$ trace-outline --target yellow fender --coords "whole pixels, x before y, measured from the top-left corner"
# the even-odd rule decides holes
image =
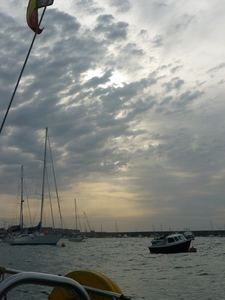
[[[110,291],[117,293],[122,294],[122,292],[116,283],[108,277],[107,276],[95,271],[88,271],[78,270],[69,273],[64,276],[75,280],[76,281],[82,285],[90,286],[91,287],[100,289]],[[55,287],[52,291],[48,298],[50,299],[48,300],[77,300],[77,298],[74,294],[74,293],[69,290],[61,288]],[[97,295],[99,294],[95,292],[88,292],[90,299],[93,300],[98,299]],[[101,299],[102,300],[111,300],[112,298],[113,297],[107,296],[103,296],[102,294]]]

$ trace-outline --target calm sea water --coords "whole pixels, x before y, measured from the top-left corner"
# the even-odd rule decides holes
[[[117,283],[123,292],[125,296],[129,296],[132,300],[177,299],[196,299],[200,300],[213,299],[225,299],[225,237],[217,237],[199,238],[197,237],[193,244],[197,249],[197,253],[163,254],[151,254],[147,248],[151,241],[149,238],[124,238],[118,239],[112,238],[98,239],[92,238],[80,243],[73,243],[66,240],[61,240],[57,246],[13,246],[3,243],[0,244],[0,265],[15,269],[20,269],[26,271],[36,271],[55,274],[60,274],[64,275],[75,270],[94,270],[105,274]],[[46,287],[38,287],[33,286],[21,286],[9,293],[8,299],[47,299],[50,288]],[[61,242],[65,242],[66,246],[61,248]]]

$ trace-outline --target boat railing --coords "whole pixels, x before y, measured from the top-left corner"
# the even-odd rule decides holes
[[[0,299],[1,299],[12,289],[20,285],[26,284],[30,284],[50,286],[54,287],[55,286],[71,290],[77,296],[79,300],[90,300],[90,299],[86,291],[80,284],[73,280],[69,278],[59,276],[55,275],[39,273],[31,272],[23,272],[25,273],[20,273],[10,276],[0,283]]]
[[[91,292],[96,293],[103,296],[108,296],[115,300],[120,299],[129,300],[128,298],[121,294],[109,291],[91,287],[79,284],[78,282],[70,278],[58,275],[49,274],[36,272],[26,272],[18,270],[0,267],[0,275],[1,273],[4,277],[4,273],[9,274],[14,274],[6,278],[0,283],[0,300],[11,290],[16,287],[20,285],[27,284],[41,285],[55,287],[64,288],[69,290],[73,292],[79,300],[91,300],[87,292]]]

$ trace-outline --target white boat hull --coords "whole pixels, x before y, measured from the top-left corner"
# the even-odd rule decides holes
[[[82,237],[75,237],[73,238],[72,238],[67,239],[71,242],[81,242],[85,239]]]
[[[11,245],[55,245],[58,243],[62,236],[61,234],[47,234],[49,235],[44,234],[40,233],[42,234],[37,234],[21,235],[7,238],[5,241]]]

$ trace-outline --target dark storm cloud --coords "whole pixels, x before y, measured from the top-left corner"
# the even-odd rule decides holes
[[[30,125],[30,129],[38,126],[39,130],[43,129],[38,122],[38,116],[41,116],[41,120],[47,124],[51,121],[51,127],[56,128],[50,133],[64,136],[60,140],[66,146],[62,148],[67,154],[63,160],[72,155],[80,160],[85,165],[84,172],[91,172],[95,169],[99,171],[110,172],[118,170],[119,166],[127,165],[128,159],[126,153],[115,151],[115,146],[107,148],[108,156],[111,152],[111,158],[107,160],[107,164],[99,165],[106,152],[104,144],[111,137],[113,138],[121,135],[128,136],[134,134],[129,129],[129,125],[122,120],[115,120],[115,115],[121,110],[128,109],[127,122],[151,107],[138,99],[138,105],[127,104],[137,93],[148,85],[148,81],[143,81],[130,84],[120,88],[97,88],[100,92],[97,97],[103,101],[101,106],[97,100],[91,104],[88,109],[83,101],[85,97],[92,97],[90,93],[85,93],[86,88],[95,90],[92,95],[96,96],[96,87],[108,82],[112,74],[111,70],[106,71],[104,75],[100,77],[94,77],[83,84],[79,81],[73,84],[78,87],[77,91],[83,90],[82,94],[86,96],[75,97],[69,102],[76,103],[76,107],[65,110],[63,105],[56,105],[60,98],[57,93],[66,88],[68,81],[65,81],[66,72],[69,72],[71,64],[72,57],[63,58],[63,69],[57,64],[53,64],[51,60],[45,59],[43,64],[48,65],[49,71],[43,74],[40,65],[35,68],[35,65],[39,63],[38,56],[27,69],[27,76],[32,75],[32,69],[36,68],[36,75],[38,79],[33,82],[24,93],[28,102],[18,106],[16,110],[11,112],[10,119],[11,125],[21,128],[10,136],[11,141],[8,145],[7,151],[16,144],[21,149],[17,158],[17,164],[24,155],[23,152],[30,153],[35,153],[36,149],[34,148],[35,142],[29,143],[18,138],[28,122]],[[75,137],[75,141],[76,147],[72,146],[70,142],[66,142],[67,138],[72,135]],[[79,167],[73,170],[74,164],[71,162],[69,173],[78,173]],[[81,50],[76,49],[76,53],[81,57],[84,53],[82,44],[80,41]],[[70,43],[69,40],[66,46],[60,53],[69,53],[66,49]],[[55,155],[57,160],[60,160],[60,150]],[[91,150],[91,156],[87,161],[85,157]],[[56,44],[54,48],[58,56],[59,49]],[[59,79],[59,84],[54,82],[55,76]],[[36,121],[33,119],[34,113],[37,117]],[[43,61],[41,54],[39,62]],[[70,149],[77,154],[73,155]],[[37,160],[38,153],[34,154]],[[74,121],[71,125],[71,117]],[[119,161],[121,157],[125,161]],[[29,115],[32,119],[29,122]],[[46,90],[48,86],[52,88]],[[32,91],[37,91],[33,95]],[[70,91],[67,95],[72,95]],[[99,152],[99,148],[104,149]],[[29,159],[33,159],[32,154]],[[54,143],[58,144],[57,139]],[[26,144],[30,145],[29,149]],[[70,179],[67,184],[70,184]]]
[[[11,96],[10,92],[15,84],[19,73],[19,70],[16,68],[17,64],[22,64],[22,62],[25,57],[24,50],[25,52],[25,33],[22,26],[17,23],[13,18],[0,14],[0,40],[4,41],[3,45],[0,50],[1,64],[0,80],[1,90],[1,102],[0,100],[1,114],[4,108],[6,109],[8,101],[7,101]],[[15,35],[12,37],[6,33],[14,30],[16,27],[18,31],[17,37]],[[5,33],[5,24],[9,24],[9,27]],[[21,42],[19,44],[17,38],[19,38]],[[16,62],[14,61],[16,57]]]
[[[51,36],[57,36],[61,33],[63,35],[63,39],[65,39],[74,35],[77,33],[81,26],[81,24],[77,21],[76,16],[73,16],[63,12],[59,12],[58,10],[54,9],[52,9],[51,13],[47,14],[46,15],[44,20],[47,25],[45,32],[45,35],[42,35],[42,39],[44,39],[46,43],[50,37]]]
[[[125,22],[112,22],[114,21],[114,17],[111,15],[102,15],[97,18],[98,25],[95,27],[94,31],[98,33],[104,33],[104,35],[108,40],[115,41],[117,40],[126,39],[127,35],[127,32],[129,24]]]

